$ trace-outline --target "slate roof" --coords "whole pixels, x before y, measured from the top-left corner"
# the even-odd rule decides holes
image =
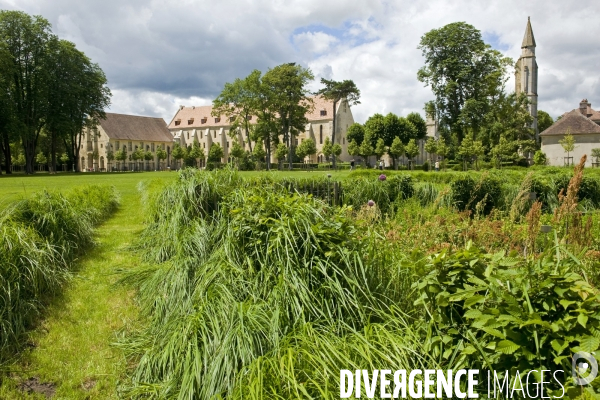
[[[591,134],[600,134],[600,126],[587,117],[583,115],[579,109],[576,109],[564,114],[561,119],[539,134],[542,136],[562,135],[566,134],[567,130],[568,129],[572,135]]]
[[[536,47],[536,44],[531,25],[530,18],[529,16],[523,41],[521,48],[529,47]]]
[[[106,119],[100,121],[100,125],[106,133],[111,139],[137,141],[173,142],[173,137],[167,128],[165,121],[161,118],[128,115],[112,113],[106,113]]]
[[[211,127],[227,127],[231,125],[229,118],[224,115],[217,117],[211,115],[213,107],[210,105],[204,106],[184,107],[180,108],[168,126],[168,129],[199,129]],[[333,117],[333,103],[318,96],[312,97],[314,108],[312,112],[306,114],[307,122],[330,119]],[[326,110],[326,116],[321,116],[321,110]],[[256,122],[256,118],[254,115],[251,120],[252,124]],[[181,122],[176,126],[176,121]],[[341,105],[338,102],[338,107]]]

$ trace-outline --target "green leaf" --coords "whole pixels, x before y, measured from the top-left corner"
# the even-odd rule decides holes
[[[474,309],[469,309],[464,315],[465,318],[476,318],[482,315],[482,312],[478,310]]]
[[[588,320],[588,316],[582,313],[580,313],[577,318],[577,320],[585,329]]]
[[[556,340],[551,341],[551,345],[555,352],[559,354],[567,347],[569,343],[563,340],[559,339],[554,339]]]
[[[592,336],[586,336],[584,339],[580,340],[580,347],[583,351],[590,352],[590,353],[596,350],[600,347],[600,340]]]
[[[474,295],[465,300],[464,305],[466,307],[468,307],[475,304],[479,302],[484,302],[482,301],[486,298],[484,296],[480,295]]]
[[[509,340],[502,340],[500,341],[499,341],[496,347],[496,351],[497,351],[504,354],[512,354],[521,347],[517,344]]]

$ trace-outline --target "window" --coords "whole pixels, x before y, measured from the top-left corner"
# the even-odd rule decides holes
[[[226,148],[229,148],[229,141],[227,141],[226,144]]]
[[[206,143],[203,143],[203,148],[206,148]]]
[[[323,127],[324,126],[320,125],[320,132],[319,139],[320,137],[319,142],[321,144],[323,144]]]
[[[215,123],[219,123],[221,120],[221,118],[219,117],[214,119]]]
[[[235,121],[236,118],[232,116],[232,117],[229,118],[230,123],[231,122]]]
[[[103,144],[100,144],[100,147],[103,148]]]
[[[175,126],[179,126],[181,124],[181,120],[176,120],[175,122]]]
[[[117,141],[115,143],[115,148],[118,149],[120,148],[120,143],[121,142]]]
[[[131,151],[132,151],[132,142],[128,142],[128,150]]]
[[[151,145],[151,151],[154,152],[155,150],[155,145],[153,142]]]
[[[194,118],[190,118],[188,121],[188,125],[189,125],[193,124],[194,120]]]
[[[204,124],[207,122],[207,117],[204,117],[201,119],[201,123]]]
[[[146,151],[149,151],[150,150],[150,146],[148,145],[146,145]]]
[[[189,130],[187,133],[187,139],[189,139]]]
[[[203,137],[203,133],[201,130],[200,135],[200,139],[204,138]]]
[[[216,138],[216,131],[217,130],[213,131],[213,137]]]
[[[323,110],[320,110],[320,116],[327,116],[327,111],[325,109],[321,109]]]
[[[295,139],[295,146],[298,146],[298,139]]]
[[[142,142],[140,142],[140,149],[142,149],[143,151],[144,147],[144,143]]]

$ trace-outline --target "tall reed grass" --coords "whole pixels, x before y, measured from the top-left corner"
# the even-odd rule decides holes
[[[19,347],[23,335],[34,323],[48,298],[57,292],[69,278],[74,259],[87,247],[92,244],[94,226],[109,215],[118,206],[118,198],[114,188],[96,186],[89,186],[73,190],[66,194],[43,191],[10,206],[0,214],[0,287],[0,361],[4,361]]]

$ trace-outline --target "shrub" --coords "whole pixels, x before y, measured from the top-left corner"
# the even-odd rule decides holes
[[[477,181],[468,174],[462,174],[450,184],[453,204],[460,211],[470,211],[476,214],[488,215],[494,207],[498,205],[501,198],[502,190],[501,180],[488,174],[483,174]]]
[[[29,329],[50,296],[57,293],[70,276],[73,261],[83,250],[93,242],[93,226],[109,215],[118,206],[118,199],[114,188],[93,186],[74,190],[64,195],[59,193],[46,191],[38,193],[9,207],[0,214],[0,286],[0,361],[5,361],[7,356],[20,347],[21,336]]]
[[[430,170],[430,166],[429,162],[425,161],[422,165],[422,167],[421,165],[423,171],[427,171],[426,172]]]
[[[539,166],[543,165],[547,165],[547,157],[545,153],[540,150],[537,150],[534,155],[533,160],[534,160],[534,164]]]

